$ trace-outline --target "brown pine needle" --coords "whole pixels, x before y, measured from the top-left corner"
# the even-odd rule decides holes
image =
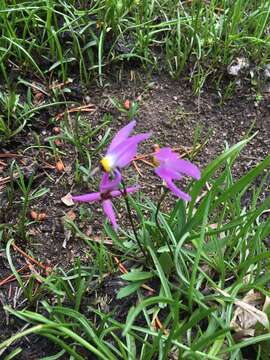
[[[141,177],[143,176],[136,162],[137,161],[132,161],[132,163],[135,169]]]
[[[56,115],[55,119],[58,120],[59,120],[64,117],[64,116],[67,112],[67,114],[78,112],[94,112],[96,109],[94,105],[92,104],[87,104],[82,106],[69,109],[68,109],[61,113],[57,115]]]
[[[159,319],[158,315],[156,315],[153,319],[152,323],[155,328],[158,329],[162,330],[164,334],[164,335],[168,336],[169,334],[168,330],[164,328],[164,327],[160,320]]]

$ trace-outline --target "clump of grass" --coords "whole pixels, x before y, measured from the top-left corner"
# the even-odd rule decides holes
[[[201,89],[208,76],[213,76],[218,80],[221,74],[236,56],[244,56],[259,67],[268,62],[269,43],[268,38],[270,9],[269,0],[261,0],[257,2],[220,0],[202,1],[177,1],[173,0],[149,1],[131,1],[99,0],[94,3],[75,2],[71,0],[59,1],[50,1],[40,0],[33,5],[31,2],[3,2],[0,9],[1,29],[0,52],[1,60],[0,70],[6,82],[11,84],[10,69],[28,71],[34,68],[37,77],[44,81],[50,76],[65,80],[74,73],[74,69],[79,72],[81,81],[88,82],[98,74],[101,84],[103,81],[104,67],[113,62],[139,61],[143,65],[158,69],[165,67],[172,76],[177,78],[186,68],[192,68],[190,75],[196,90]]]
[[[199,181],[190,184],[189,192],[193,200],[187,205],[179,199],[171,211],[164,212],[146,196],[143,200],[129,198],[130,205],[138,216],[137,234],[150,258],[146,261],[136,259],[139,249],[133,233],[123,231],[125,239],[121,239],[107,224],[106,229],[113,242],[114,251],[108,251],[102,243],[98,244],[82,234],[75,224],[70,221],[72,228],[96,252],[91,269],[81,265],[79,260],[70,272],[55,272],[43,279],[42,288],[57,298],[56,306],[43,296],[38,311],[30,311],[26,308],[20,311],[6,307],[6,311],[33,325],[0,344],[0,350],[6,349],[20,338],[33,334],[45,336],[59,347],[58,357],[66,353],[76,359],[82,359],[81,349],[99,359],[148,359],[176,357],[187,359],[243,359],[246,350],[266,360],[269,338],[269,311],[267,306],[262,307],[269,297],[269,255],[266,241],[270,234],[270,218],[266,216],[270,203],[269,197],[262,200],[261,193],[269,175],[270,155],[240,178],[234,179],[232,170],[239,153],[250,139],[245,139],[225,151],[205,168]],[[118,321],[116,308],[107,314],[94,305],[88,306],[87,316],[82,305],[82,300],[86,291],[96,291],[108,272],[113,272],[112,258],[115,251],[122,254],[121,259],[133,258],[133,266],[122,278],[129,283],[118,292],[119,308],[122,298],[133,295],[135,304],[126,312],[126,322]],[[233,321],[237,308],[242,309],[252,325],[246,328],[235,328]],[[246,295],[254,292],[260,300],[260,307],[253,305]],[[155,293],[145,293],[141,285],[155,283]],[[247,195],[250,199],[248,205],[243,205],[243,200]],[[158,328],[155,319],[162,319],[162,326]],[[255,181],[259,176],[262,180],[255,186]],[[69,305],[64,301],[69,298]]]

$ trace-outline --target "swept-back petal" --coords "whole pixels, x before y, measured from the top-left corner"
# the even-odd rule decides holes
[[[165,166],[160,166],[154,169],[155,173],[160,177],[165,180],[168,179],[174,179],[179,180],[183,177],[177,171],[171,168],[169,168]]]
[[[179,158],[178,155],[174,152],[168,147],[163,147],[165,148],[162,148],[155,153],[155,157],[161,162],[174,161],[178,159]]]
[[[178,197],[184,200],[185,201],[190,201],[191,199],[190,195],[180,190],[172,181],[168,180],[167,179],[166,183],[169,189]]]
[[[95,193],[83,194],[85,195],[72,196],[72,200],[74,201],[83,202],[94,202],[99,201],[101,200],[101,196],[100,192],[93,192]]]
[[[107,199],[102,202],[104,212],[110,221],[115,231],[118,227],[116,220],[115,213],[114,214],[113,206],[111,200]]]
[[[117,132],[117,133],[114,137],[108,149],[107,153],[110,153],[115,147],[128,138],[129,135],[132,131],[136,124],[136,123],[135,119],[128,124]]]
[[[181,173],[192,177],[196,179],[197,181],[200,177],[200,171],[198,167],[189,161],[182,159],[180,159],[178,155],[169,148],[167,147],[165,148],[161,148],[155,155],[156,159],[162,164],[162,163],[168,168],[172,169]]]
[[[201,175],[200,172],[199,168],[195,165],[193,164],[189,161],[182,159],[176,159],[178,160],[173,163],[173,167],[178,171],[183,174],[190,176],[197,180],[199,180]]]
[[[115,176],[111,181],[109,177],[110,176],[109,173],[105,172],[102,177],[100,185],[100,190],[102,193],[108,191],[110,191],[118,189],[122,178],[120,171],[116,169],[114,172]]]

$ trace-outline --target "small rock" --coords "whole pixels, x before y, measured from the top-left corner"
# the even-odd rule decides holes
[[[73,199],[72,201],[72,196],[69,192],[68,194],[61,198],[61,201],[67,206],[73,206],[74,204]]]
[[[265,86],[264,92],[269,94],[270,92],[270,83],[268,82]]]
[[[265,67],[264,71],[264,75],[266,78],[270,78],[270,64],[267,64]]]
[[[91,101],[90,95],[89,97],[88,95],[84,97],[86,98],[84,99],[86,104],[89,104]]]
[[[249,67],[249,64],[248,59],[247,59],[243,57],[239,57],[241,58],[236,58],[236,60],[235,60],[228,66],[227,70],[229,75],[236,76],[238,76],[240,71]]]

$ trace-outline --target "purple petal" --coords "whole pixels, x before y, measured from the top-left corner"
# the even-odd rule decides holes
[[[133,144],[133,145],[123,147],[123,149],[117,154],[117,158],[116,163],[117,163],[117,167],[122,168],[126,166],[131,163],[137,152],[137,144]]]
[[[118,145],[128,138],[129,134],[131,133],[136,123],[135,119],[128,124],[117,132],[117,133],[114,137],[108,149],[107,153],[109,153]]]
[[[113,208],[111,200],[107,199],[102,202],[103,206],[103,208],[104,212],[109,219],[112,225],[114,230],[116,230],[118,226],[116,220],[115,214]]]
[[[123,196],[123,191],[116,190],[114,191],[113,191],[110,193],[111,197],[116,197]],[[132,193],[138,190],[139,188],[139,186],[132,186],[134,187],[130,187],[126,188],[126,192],[128,193]]]
[[[115,176],[111,181],[109,178],[109,173],[104,173],[99,187],[100,188],[100,192],[104,193],[105,192],[115,190],[118,188],[122,178],[121,173],[116,169],[114,172]]]
[[[155,156],[160,163],[161,167],[162,166],[162,162],[166,168],[169,168],[180,173],[190,176],[196,179],[196,180],[200,179],[200,171],[198,167],[190,162],[191,161],[184,160],[179,158],[177,154],[170,149],[171,148],[165,147],[167,148],[162,148],[157,152],[156,152]]]
[[[198,167],[189,161],[181,159],[177,159],[177,161],[175,161],[173,165],[175,169],[181,173],[192,177],[197,180],[201,179],[200,178],[200,171]]]
[[[99,201],[101,200],[101,196],[100,192],[93,192],[95,193],[83,194],[85,195],[72,196],[72,200],[74,201],[83,202],[94,202]]]
[[[104,185],[105,187],[107,183],[108,183],[109,179],[109,173],[107,172],[103,172],[101,180],[99,187],[100,189],[102,186],[102,189]]]
[[[162,148],[158,151],[155,153],[155,157],[161,162],[174,161],[178,159],[179,158],[177,154],[174,152],[168,147],[163,147],[165,148]]]
[[[137,150],[137,147],[140,142],[145,140],[149,138],[151,134],[150,133],[146,133],[144,134],[139,134],[132,137],[126,140],[122,143],[115,147],[111,155],[116,159],[115,161],[116,167],[123,167],[129,164],[132,160],[136,154]]]
[[[170,181],[166,181],[167,187],[178,197],[184,200],[185,201],[190,201],[191,199],[190,195],[180,190],[173,182],[169,180]]]
[[[157,175],[166,181],[168,179],[174,179],[179,180],[183,177],[177,171],[171,168],[169,168],[166,166],[160,166],[156,168],[154,170]]]

